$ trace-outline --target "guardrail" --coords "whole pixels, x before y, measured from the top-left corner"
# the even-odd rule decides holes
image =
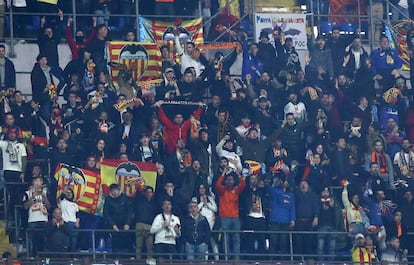
[[[222,258],[220,260],[228,261],[232,259],[249,260],[254,260],[266,263],[266,260],[275,260],[292,264],[310,260],[327,259],[329,258],[333,260],[340,261],[344,264],[350,261],[350,254],[338,253],[334,255],[325,254],[321,256],[315,251],[311,253],[297,253],[294,248],[295,236],[302,235],[315,236],[315,243],[317,235],[325,234],[348,237],[349,233],[345,232],[306,231],[278,231],[234,230],[217,230],[211,232],[214,234],[221,234],[223,239],[223,251],[218,255]],[[242,236],[248,234],[263,234],[268,237],[273,234],[287,234],[289,239],[289,249],[288,253],[272,253],[270,249],[265,253],[250,253],[230,254],[227,248],[227,242],[228,234],[238,233]],[[96,248],[97,238],[97,233],[103,234],[120,233],[132,235],[140,231],[135,229],[126,231],[115,232],[109,229],[77,229],[78,232],[91,233],[92,239],[92,246],[88,252],[51,252],[45,251],[37,253],[39,258],[45,258],[50,256],[55,257],[64,257],[65,255],[73,257],[81,258],[86,256],[91,257],[95,260],[101,258],[106,259],[110,257],[122,258],[129,259],[135,255],[135,253],[127,252],[123,252],[111,253],[110,249],[104,250]],[[177,260],[184,260],[185,253],[152,253],[157,257],[165,257],[172,261]],[[43,231],[39,229],[26,229],[26,246],[29,258],[31,256],[29,242],[30,241],[29,232]],[[205,254],[213,258],[217,254],[211,253]],[[412,254],[407,258],[414,258]],[[414,233],[407,233],[410,235],[414,235]],[[147,253],[141,253],[144,255]],[[329,260],[329,264],[332,264]],[[142,230],[147,232],[147,230]],[[350,238],[349,240],[354,240]],[[307,243],[312,244],[312,242]]]

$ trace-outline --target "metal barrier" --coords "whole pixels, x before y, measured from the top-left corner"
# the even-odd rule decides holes
[[[343,262],[350,261],[350,254],[345,250],[348,254],[344,254],[340,255],[338,252],[334,255],[324,254],[323,256],[316,254],[318,252],[306,253],[296,253],[294,248],[295,244],[295,236],[302,235],[315,236],[323,234],[333,235],[337,237],[348,237],[349,233],[345,232],[304,231],[266,231],[244,230],[237,231],[225,230],[211,231],[216,234],[221,234],[223,239],[225,240],[229,234],[236,233],[242,235],[254,233],[255,234],[264,234],[267,236],[274,234],[287,234],[289,238],[289,253],[272,253],[270,249],[265,253],[250,253],[230,254],[225,241],[222,241],[224,251],[218,254],[225,261],[236,259],[246,260],[244,259],[263,261],[269,260],[288,261],[292,264],[294,262],[302,262],[308,260],[317,260],[321,258],[325,260],[329,258]],[[106,233],[109,235],[115,231],[108,229],[77,229],[78,232],[92,233],[92,245],[89,252],[46,252],[48,251],[39,252],[39,256],[44,258],[50,256],[59,257],[63,257],[66,255],[76,257],[90,256],[95,260],[101,258],[113,257],[130,259],[128,258],[135,256],[135,253],[127,252],[123,252],[111,253],[110,250],[103,251],[96,248],[97,237],[95,233]],[[154,253],[154,256],[159,257],[173,257],[172,260],[178,259],[182,260],[185,253]],[[31,257],[29,242],[30,240],[29,233],[36,231],[43,231],[38,229],[26,229],[26,247],[28,252],[28,256]],[[133,235],[139,230],[130,230],[126,231],[115,232]],[[214,257],[215,253],[207,253],[207,256]],[[408,258],[413,258],[412,252]],[[409,233],[410,235],[414,235],[414,233]],[[351,237],[349,240],[353,240]],[[141,253],[144,255],[147,253]],[[312,242],[307,243],[312,244]]]

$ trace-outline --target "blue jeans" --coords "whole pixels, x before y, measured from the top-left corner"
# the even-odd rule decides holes
[[[240,254],[240,236],[238,232],[237,233],[231,232],[233,233],[225,233],[224,235],[225,245],[225,249],[227,249],[228,253],[236,255]],[[228,230],[239,231],[241,227],[239,218],[237,217],[235,218],[221,218],[221,228],[224,230]],[[231,244],[230,242],[231,239]]]
[[[196,245],[188,243],[186,243],[185,248],[186,256],[187,260],[193,260],[195,259],[195,255],[198,260],[204,259],[208,249],[208,245],[205,243],[203,243]]]
[[[323,259],[323,255],[327,254],[332,255],[336,254],[335,253],[335,249],[336,243],[335,235],[331,234],[330,234],[320,233],[322,234],[318,234],[318,253],[319,257],[318,258],[321,262]],[[318,231],[325,232],[333,232],[334,230],[332,226],[322,226],[320,227],[319,227]],[[333,256],[328,258],[328,260],[333,261],[334,257]],[[325,249],[327,249],[329,253],[326,253]]]

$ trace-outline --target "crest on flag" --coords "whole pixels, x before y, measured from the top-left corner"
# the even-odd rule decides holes
[[[121,191],[123,191],[127,196],[131,196],[135,194],[136,190],[136,185],[141,179],[142,181],[141,171],[137,165],[133,163],[129,162],[125,162],[120,164],[119,164],[115,171],[115,177],[119,186],[121,187]]]
[[[87,185],[85,176],[82,170],[79,168],[65,164],[61,164],[59,170],[57,171],[59,179],[58,180],[62,187],[67,185],[68,186],[73,190],[74,194],[74,201],[77,202],[84,194],[86,189],[86,185]]]
[[[130,42],[118,41],[112,41],[107,43],[106,49],[106,53],[110,75],[113,82],[118,84],[118,75],[123,73],[120,69],[127,69],[127,71],[123,71],[130,76],[123,76],[123,80],[128,80],[132,77],[137,82],[158,79],[161,74],[162,66],[161,53],[157,44],[151,43]]]

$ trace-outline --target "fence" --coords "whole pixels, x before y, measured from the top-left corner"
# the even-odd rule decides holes
[[[294,247],[298,236],[308,236],[308,240],[314,238],[315,242],[308,241],[305,243],[316,245],[317,236],[324,234],[334,236],[336,239],[341,237],[349,240],[349,242],[353,242],[353,238],[349,238],[349,234],[345,232],[306,231],[266,231],[244,230],[237,231],[231,230],[218,230],[211,233],[221,235],[222,241],[222,250],[219,254],[220,260],[227,261],[240,258],[240,260],[254,260],[259,261],[264,264],[270,260],[281,262],[288,262],[291,264],[312,260],[324,260],[331,259],[332,261],[343,262],[340,264],[345,264],[350,261],[350,253],[351,243],[341,250],[337,250],[334,255],[325,254],[319,255],[316,249],[309,253],[297,253]],[[246,234],[264,234],[268,240],[269,236],[274,235],[287,235],[288,239],[289,249],[287,253],[273,253],[269,248],[266,252],[260,253],[249,253],[243,252],[237,255],[231,254],[226,241],[230,234],[239,233],[242,239]],[[110,249],[99,249],[96,247],[98,240],[97,234],[103,235],[104,234],[109,235],[112,233],[124,233],[126,241],[129,235],[132,238],[138,230],[132,230],[116,232],[108,229],[76,229],[80,233],[90,233],[92,240],[92,245],[89,251],[77,252],[50,252],[44,251],[38,253],[40,258],[53,257],[63,257],[70,256],[79,258],[86,257],[90,257],[94,260],[99,259],[117,258],[118,259],[129,259],[135,256],[135,252],[123,252],[111,253]],[[161,258],[173,261],[176,260],[185,260],[185,253],[154,253],[155,257]],[[26,229],[26,246],[29,258],[31,256],[30,247],[30,232],[43,231],[36,229]],[[214,259],[214,253],[205,253],[210,259]],[[412,252],[408,257],[409,259],[414,258]],[[414,235],[414,233],[407,233],[410,235]]]

